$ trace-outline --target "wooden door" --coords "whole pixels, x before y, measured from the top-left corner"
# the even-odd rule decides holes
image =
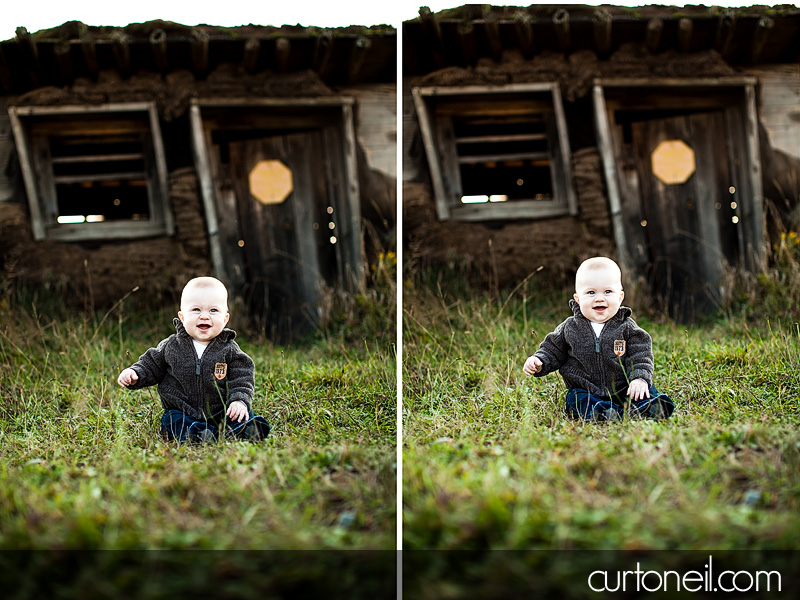
[[[338,175],[333,171],[331,162],[325,159],[325,134],[321,129],[232,142],[228,146],[228,165],[235,202],[222,202],[227,205],[218,207],[221,232],[234,230],[239,239],[235,243],[240,247],[239,266],[242,270],[239,293],[246,301],[254,321],[263,327],[271,339],[280,343],[286,343],[307,333],[318,324],[326,290],[333,286],[337,277],[336,216],[335,180]],[[290,170],[293,188],[283,202],[266,204],[254,197],[250,189],[249,174],[259,161],[279,161]]]
[[[718,306],[727,265],[737,265],[739,250],[739,232],[737,227],[735,153],[726,136],[726,114],[721,110],[632,122],[632,143],[638,175],[640,214],[638,238],[645,241],[647,262],[645,270],[655,305],[677,320],[687,322],[702,316]],[[654,175],[651,158],[659,143],[671,140],[681,140],[694,151],[695,171],[685,182],[667,184]]]

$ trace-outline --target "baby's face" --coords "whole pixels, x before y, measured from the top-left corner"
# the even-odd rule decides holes
[[[206,345],[221,333],[228,321],[230,316],[227,307],[227,298],[225,292],[212,289],[197,289],[184,292],[181,309],[177,314],[187,333],[195,340]]]
[[[588,320],[597,323],[604,323],[613,317],[619,311],[624,295],[618,273],[610,269],[601,269],[589,271],[576,280],[576,292],[573,298],[579,303],[581,312]]]

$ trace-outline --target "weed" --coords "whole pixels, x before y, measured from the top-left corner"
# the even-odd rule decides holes
[[[274,425],[269,441],[253,444],[242,442],[179,446],[162,440],[159,435],[160,404],[154,387],[134,392],[116,387],[116,376],[144,350],[170,333],[171,313],[128,312],[124,298],[101,316],[69,314],[52,301],[20,305],[11,298],[0,332],[0,548],[13,549],[338,549],[395,548],[395,381],[394,354],[385,320],[378,329],[359,328],[360,341],[333,330],[292,348],[278,348],[240,330],[241,346],[256,362],[256,396],[252,407]],[[381,306],[371,306],[375,323]]]
[[[784,549],[796,546],[793,530],[800,526],[800,483],[795,475],[800,467],[800,374],[800,331],[793,320],[755,321],[751,312],[732,312],[696,327],[679,327],[664,319],[637,319],[652,334],[656,363],[655,384],[674,399],[677,409],[670,421],[626,421],[616,424],[583,424],[568,420],[564,413],[565,386],[556,374],[538,380],[521,375],[523,360],[535,351],[539,339],[564,319],[571,290],[564,290],[557,302],[552,294],[519,289],[507,296],[456,286],[456,294],[441,279],[437,289],[409,286],[404,301],[404,547],[408,549],[665,549]]]

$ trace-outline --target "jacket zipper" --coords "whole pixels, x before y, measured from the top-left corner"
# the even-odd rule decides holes
[[[600,337],[602,334],[603,330],[600,331],[600,334],[597,333],[591,323],[587,319],[587,323],[589,326],[589,328],[595,338],[595,358],[596,366],[600,375],[601,383],[603,378],[602,375],[602,366],[600,358]]]
[[[600,353],[601,352],[600,345],[602,335],[607,331],[608,322],[606,322],[599,335],[596,335],[595,344],[595,350],[598,372],[600,373],[601,389],[606,393],[610,394],[611,392],[609,388],[606,384],[606,372],[603,359]],[[594,330],[592,327],[592,331],[594,334]]]
[[[196,366],[195,368],[196,382],[198,393],[198,398],[204,398],[203,383],[202,385],[201,371],[202,357],[196,357]]]

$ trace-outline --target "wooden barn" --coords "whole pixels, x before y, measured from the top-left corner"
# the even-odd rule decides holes
[[[32,34],[20,26],[14,39],[0,42],[0,263],[5,287],[47,287],[89,307],[109,306],[138,285],[140,294],[172,304],[187,278],[212,273],[222,280],[274,340],[286,341],[319,324],[335,293],[363,291],[367,278],[365,241],[391,245],[396,203],[396,31],[388,26],[329,29],[296,26],[190,27],[160,21],[117,27],[90,27],[76,21]]]
[[[433,14],[423,6],[416,19],[403,23],[403,205],[405,258],[422,266],[448,266],[495,286],[514,286],[529,276],[568,283],[581,259],[597,254],[615,257],[623,268],[628,290],[644,289],[657,307],[680,321],[691,321],[714,309],[725,299],[735,272],[763,270],[769,258],[769,233],[797,226],[800,188],[800,9],[790,6],[740,8],[643,6],[638,8],[535,5],[525,8],[470,5]]]

